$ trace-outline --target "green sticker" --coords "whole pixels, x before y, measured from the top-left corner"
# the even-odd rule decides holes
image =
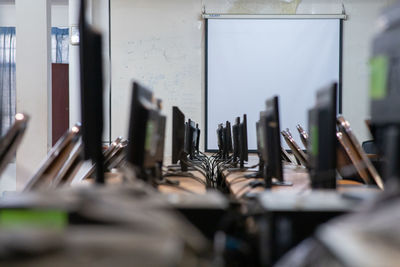
[[[371,75],[370,76],[370,95],[371,99],[375,100],[379,100],[385,98],[387,93],[387,87],[389,68],[389,60],[387,56],[378,56],[370,60]]]
[[[151,147],[152,143],[152,139],[154,127],[153,121],[151,120],[149,120],[147,124],[146,131],[146,132],[145,150],[148,151],[149,151]]]
[[[17,209],[13,210],[0,210],[0,228],[7,229],[19,229],[28,227],[39,228],[43,228],[57,230],[62,230],[67,226],[68,222],[68,217],[67,213],[62,211],[48,210],[32,210]]]
[[[259,140],[261,150],[262,149],[264,149],[264,143],[263,136],[263,132],[261,128],[261,125],[258,130]]]
[[[311,127],[311,152],[313,156],[317,156],[318,154],[318,150],[319,146],[318,139],[319,141],[318,127],[314,125],[314,126]]]

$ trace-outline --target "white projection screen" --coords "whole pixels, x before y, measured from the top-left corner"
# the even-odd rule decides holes
[[[334,82],[339,82],[340,71],[341,27],[340,19],[208,19],[207,31],[206,80],[206,151],[217,150],[216,128],[219,123],[224,123],[228,120],[233,124],[236,117],[247,114],[248,120],[248,140],[249,150],[256,150],[256,135],[255,124],[259,117],[259,112],[265,109],[265,103],[267,99],[275,95],[279,95],[281,130],[289,128],[297,142],[302,146],[296,125],[300,124],[307,130],[307,112],[315,103],[316,91]],[[284,148],[288,148],[286,144],[282,138],[282,144]]]

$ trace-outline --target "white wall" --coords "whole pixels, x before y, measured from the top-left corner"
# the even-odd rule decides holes
[[[170,115],[171,105],[178,105],[187,116],[199,122],[204,130],[204,22],[201,18],[203,5],[207,13],[258,14],[335,14],[342,13],[342,2],[349,19],[343,23],[343,114],[350,122],[360,140],[368,139],[369,135],[363,121],[369,114],[368,83],[368,72],[369,46],[374,33],[374,24],[381,9],[396,0],[342,0],[295,0],[291,3],[275,0],[172,0],[168,1],[156,0],[112,0],[111,5],[112,103],[112,138],[121,135],[126,136],[130,96],[130,79],[134,78],[154,89],[156,97],[164,99],[165,114]],[[170,154],[171,116],[168,118],[166,153]]]
[[[131,80],[135,79],[154,90],[155,97],[163,99],[164,113],[168,116],[167,125],[167,136],[166,151],[168,156],[171,152],[171,126],[172,122],[171,113],[172,105],[178,105],[186,116],[200,123],[200,127],[204,129],[202,116],[203,104],[203,89],[204,81],[202,72],[204,57],[204,22],[201,16],[201,2],[197,0],[175,0],[171,1],[155,0],[137,0],[133,1],[123,0],[116,0],[111,2],[111,41],[112,75],[112,138],[119,136],[127,136],[128,128],[128,118],[131,94]]]
[[[51,146],[51,40],[50,36],[51,26],[51,9],[50,0],[16,0],[16,7],[17,28],[16,35],[17,40],[16,45],[16,106],[17,112],[24,112],[30,116],[29,124],[21,144],[17,151],[17,189],[24,185],[33,173],[38,169],[39,165],[45,158],[48,150]]]
[[[68,0],[53,0],[51,7],[52,19],[51,19],[53,27],[68,27]],[[12,26],[16,27],[16,17],[15,0],[0,0],[0,26]]]
[[[52,20],[51,18],[52,23],[52,27],[59,27],[63,28],[68,27],[68,11],[69,13],[68,6],[68,1],[53,1],[51,8],[51,12]]]
[[[0,1],[0,26],[5,27],[9,26],[7,27],[15,26],[16,24],[16,16],[15,3],[7,1]]]

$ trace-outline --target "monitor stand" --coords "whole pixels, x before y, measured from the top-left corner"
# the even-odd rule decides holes
[[[281,181],[275,180],[277,181],[272,181],[272,185],[275,186],[293,186],[293,184],[294,183],[285,181]]]

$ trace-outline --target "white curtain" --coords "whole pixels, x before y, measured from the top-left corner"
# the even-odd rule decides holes
[[[52,63],[63,63],[67,64],[68,63],[69,53],[69,29],[67,28],[61,28],[53,27],[52,30],[51,38],[52,42]]]
[[[16,87],[16,67],[15,62],[16,48],[16,44],[15,27],[0,27],[0,116],[1,120],[0,127],[0,132],[2,136],[7,129],[8,129],[13,122],[13,119],[15,115],[16,105],[15,97]]]

